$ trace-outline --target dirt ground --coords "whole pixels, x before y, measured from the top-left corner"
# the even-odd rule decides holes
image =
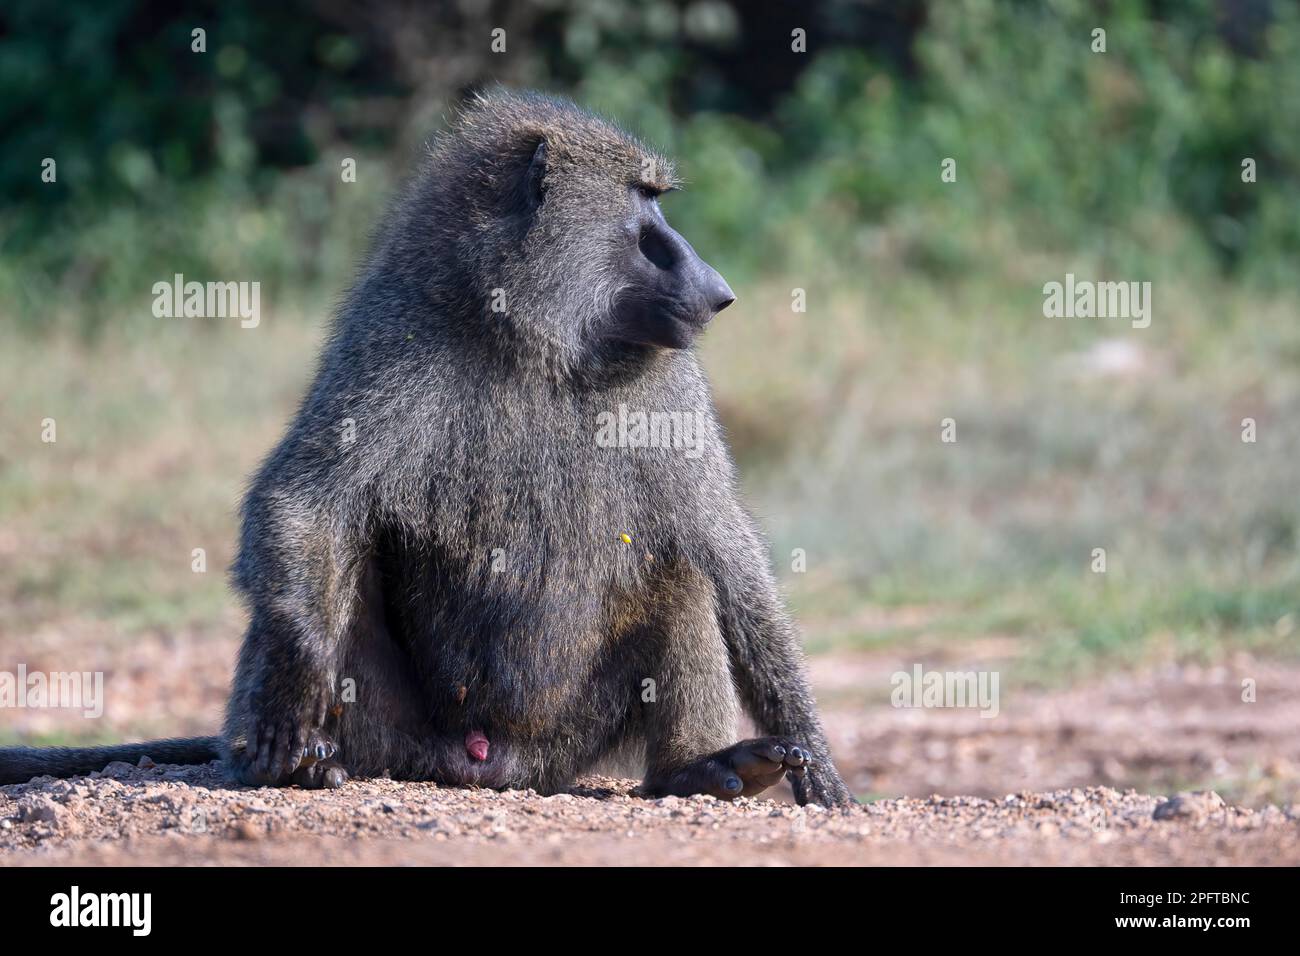
[[[813,674],[839,766],[865,805],[847,812],[794,807],[785,791],[729,804],[708,798],[646,800],[631,795],[632,780],[589,777],[567,794],[474,791],[384,780],[351,781],[339,792],[231,788],[215,765],[188,768],[115,765],[92,777],[0,787],[0,864],[649,864],[1056,864],[1297,865],[1300,854],[1300,667],[1241,658],[1219,668],[1176,666],[1110,676],[1065,690],[1003,689],[997,717],[984,719],[975,710],[895,709],[888,702],[889,675],[920,659],[929,667],[985,666],[998,655],[989,647],[830,655],[812,659]],[[172,732],[197,733],[216,728],[233,646],[211,639],[182,645],[161,639],[134,645],[127,663],[102,650],[112,692],[103,722],[138,734],[145,713]],[[30,734],[68,731],[76,718],[61,712],[9,711],[0,717]],[[1255,701],[1242,701],[1242,680],[1254,681]],[[1166,800],[1192,789],[1218,792]]]
[[[750,864],[754,865],[943,864],[1300,864],[1300,820],[1273,806],[1260,811],[1226,807],[1213,795],[1183,798],[1173,819],[1157,819],[1158,798],[1100,788],[1017,794],[993,801],[969,797],[887,800],[840,812],[748,798],[729,805],[707,797],[646,800],[629,795],[631,781],[591,777],[569,793],[543,798],[531,792],[471,791],[383,780],[361,781],[329,794],[296,790],[228,790],[218,767],[138,769],[120,763],[98,778],[7,787],[0,805],[0,843],[10,864],[296,864],[323,865],[404,864]]]

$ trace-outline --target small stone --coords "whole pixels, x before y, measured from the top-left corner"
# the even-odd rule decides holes
[[[253,841],[262,839],[265,835],[265,831],[258,827],[248,820],[240,820],[233,828],[233,835],[235,839],[247,841]]]
[[[56,780],[42,789],[52,796],[60,803],[66,803],[68,797],[71,793],[73,789],[73,785],[69,781],[63,780]]]
[[[20,799],[18,805],[18,821],[24,823],[43,822],[52,824],[57,826],[63,814],[62,808],[50,798],[39,794],[29,794]]]
[[[146,798],[146,802],[152,804],[159,804],[171,811],[179,813],[187,809],[197,801],[197,796],[192,792],[178,790],[153,793]]]
[[[151,769],[156,766],[155,762],[147,755],[142,755],[136,766],[142,769]]]
[[[1224,801],[1215,791],[1196,791],[1194,792],[1181,792],[1156,806],[1153,815],[1154,820],[1188,820],[1194,822],[1202,822],[1212,813],[1224,807]]]

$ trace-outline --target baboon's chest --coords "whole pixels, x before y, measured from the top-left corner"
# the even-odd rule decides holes
[[[461,580],[461,586],[496,598],[503,589],[518,596],[531,595],[545,611],[549,598],[571,603],[576,592],[591,597],[613,589],[634,589],[654,560],[675,546],[683,530],[680,515],[692,506],[690,461],[671,449],[623,447],[601,434],[594,413],[575,413],[560,420],[537,425],[536,431],[515,419],[476,429],[456,444],[459,451],[435,463],[431,479],[429,536]]]
[[[583,412],[556,423],[487,416],[452,424],[444,451],[429,463],[429,510],[423,521],[394,538],[385,565],[385,587],[392,619],[432,688],[470,701],[488,701],[499,720],[524,724],[566,712],[586,695],[599,694],[617,680],[622,640],[639,609],[648,605],[666,568],[681,557],[683,538],[689,534],[681,517],[699,506],[680,470],[694,462],[679,449],[620,445],[617,434],[599,436],[597,416]]]

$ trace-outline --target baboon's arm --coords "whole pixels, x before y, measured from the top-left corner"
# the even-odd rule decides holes
[[[716,589],[720,627],[731,658],[733,675],[744,705],[762,733],[801,741],[810,751],[814,762],[804,782],[792,780],[800,803],[806,802],[805,784],[814,800],[827,806],[850,804],[854,800],[834,767],[809,684],[801,644],[796,628],[785,609],[769,565],[766,542],[751,517],[736,505],[735,521],[720,531],[712,548],[710,573]]]
[[[234,575],[250,606],[250,626],[240,653],[226,724],[226,737],[237,774],[250,783],[279,783],[298,767],[311,734],[321,728],[337,694],[338,671],[343,645],[358,622],[364,619],[364,572],[368,563],[367,539],[358,522],[344,520],[336,509],[307,507],[303,500],[253,497],[246,505],[244,538]]]

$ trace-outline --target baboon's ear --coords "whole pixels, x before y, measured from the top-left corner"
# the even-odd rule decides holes
[[[539,140],[533,154],[525,177],[526,193],[532,208],[536,209],[544,201],[544,176],[546,171],[547,155],[547,146],[545,138]]]

